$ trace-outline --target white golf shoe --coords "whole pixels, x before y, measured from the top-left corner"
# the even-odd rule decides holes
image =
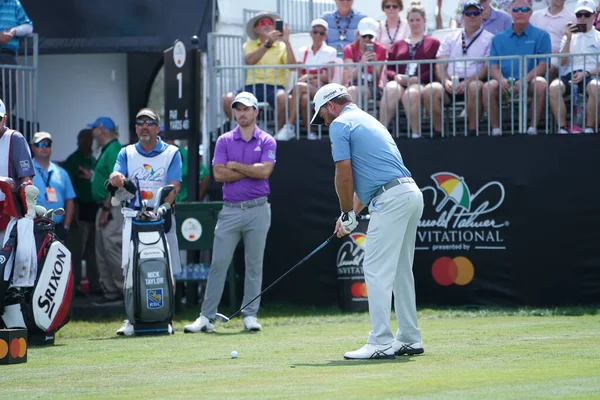
[[[379,345],[367,344],[357,350],[344,353],[344,359],[394,359],[395,357],[394,350],[391,344],[385,345]]]
[[[423,346],[421,342],[415,343],[405,343],[395,340],[392,343],[392,345],[395,355],[399,356],[404,355],[414,355],[423,354],[424,352]]]
[[[130,324],[129,320],[124,320],[124,323],[121,328],[120,328],[116,331],[117,335],[124,336],[130,336],[134,335],[134,325]]]
[[[253,331],[251,332],[260,331],[262,328],[261,324],[259,324],[256,317],[254,316],[247,316],[243,318],[243,322],[244,328],[248,331]]]
[[[204,316],[201,316],[192,323],[184,327],[184,333],[192,333],[203,332],[208,333],[213,332],[215,328],[214,321]]]

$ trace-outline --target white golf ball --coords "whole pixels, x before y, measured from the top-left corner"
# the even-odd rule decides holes
[[[236,351],[232,351],[231,354],[231,358],[234,359],[238,357],[238,352]]]

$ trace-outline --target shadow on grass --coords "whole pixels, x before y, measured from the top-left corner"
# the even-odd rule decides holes
[[[291,366],[292,368],[301,367],[352,367],[370,365],[390,364],[401,363],[405,363],[410,362],[412,357],[399,356],[394,359],[384,359],[362,360],[330,360],[326,362],[322,363],[304,363],[294,364]]]

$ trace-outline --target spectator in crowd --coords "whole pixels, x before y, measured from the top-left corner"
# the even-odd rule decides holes
[[[256,96],[259,102],[267,102],[275,109],[277,124],[277,130],[281,128],[285,122],[287,100],[288,96],[284,87],[286,83],[286,70],[281,68],[267,68],[273,66],[291,64],[296,64],[295,56],[289,41],[290,31],[286,23],[282,32],[275,30],[275,20],[281,19],[278,14],[267,12],[260,12],[248,21],[246,30],[249,40],[244,43],[243,50],[245,57],[245,64],[251,66],[262,66],[262,68],[248,70],[246,74],[246,84],[244,88],[236,92],[227,93],[223,98],[223,109],[229,121],[232,117],[231,104],[236,94],[244,91],[252,93]]]
[[[200,315],[194,322],[184,327],[184,332],[190,333],[203,332],[208,333],[214,331],[214,321],[224,288],[227,272],[239,240],[243,237],[246,262],[243,305],[256,297],[261,292],[264,251],[271,220],[270,206],[267,201],[270,192],[269,179],[276,161],[276,140],[256,126],[258,111],[257,99],[250,93],[243,92],[237,95],[232,105],[238,126],[233,130],[222,135],[217,139],[213,161],[213,171],[216,181],[223,182],[223,209],[219,213],[214,235],[213,254]],[[244,328],[249,331],[259,331],[263,328],[257,321],[260,299],[242,309],[242,320]]]
[[[596,28],[594,29],[600,30],[600,18],[599,20],[600,12],[600,2],[599,2],[596,8],[596,15],[593,26]]]
[[[176,203],[180,203],[188,200],[188,190],[187,186],[188,182],[188,162],[189,156],[188,149],[175,143],[175,141],[171,139],[166,139],[164,129],[164,124],[160,124],[160,129],[159,136],[165,143],[176,146],[180,152],[182,160],[182,181],[180,185],[180,188],[176,197]],[[210,170],[206,167],[202,161],[203,150],[199,149],[200,160],[199,165],[199,188],[198,201],[203,201],[207,193],[210,181]]]
[[[311,22],[311,29],[310,34],[312,41],[312,45],[300,47],[296,53],[295,57],[299,65],[304,64],[312,67],[302,69],[298,71],[300,75],[296,84],[293,89],[290,97],[288,121],[276,135],[276,140],[289,140],[296,137],[295,123],[298,109],[306,127],[307,135],[307,139],[312,140],[317,139],[317,135],[310,131],[310,121],[311,117],[310,110],[310,102],[313,98],[318,88],[328,83],[333,73],[333,68],[327,68],[327,64],[335,64],[337,55],[335,49],[325,43],[328,31],[328,23],[322,19],[316,19]],[[322,68],[315,68],[320,65]]]
[[[423,86],[431,82],[434,74],[431,64],[425,63],[394,64],[393,61],[424,60],[434,60],[441,44],[437,39],[425,34],[426,18],[425,8],[419,2],[413,2],[407,12],[409,25],[411,33],[405,40],[398,41],[393,44],[388,55],[388,75],[393,77],[384,87],[379,113],[379,120],[386,128],[395,115],[399,99],[401,99],[404,107],[409,113],[410,121],[411,137],[420,138],[420,117],[419,113],[422,99]]]
[[[530,24],[530,20],[532,13],[531,0],[513,0],[513,7],[511,11],[513,20],[513,27],[493,36],[490,57],[518,55],[539,55],[551,53],[551,41],[548,33]],[[520,60],[491,60],[490,62],[490,74],[492,79],[484,85],[482,96],[484,107],[488,115],[493,135],[501,135],[499,116],[499,95],[512,91],[515,97],[524,86],[524,83],[520,81]],[[527,62],[527,80],[528,96],[534,96],[529,116],[531,116],[530,125],[526,133],[532,135],[537,134],[537,125],[544,109],[547,86],[545,75],[548,59],[542,58],[535,59],[531,58]]]
[[[330,28],[328,33],[327,44],[332,47],[341,52],[348,45],[352,43],[356,40],[356,33],[360,20],[367,16],[351,8],[355,0],[335,0],[337,10],[325,12],[320,18],[325,20]]]
[[[548,7],[538,10],[533,12],[530,22],[533,25],[549,33],[552,47],[552,53],[559,53],[562,39],[565,34],[565,27],[570,23],[576,24],[576,19],[575,14],[564,7],[565,0],[549,0],[550,3]],[[549,69],[549,82],[557,77],[558,73],[558,64],[561,62],[557,59],[553,59]]]
[[[12,178],[17,185],[31,181],[35,173],[29,147],[26,141],[21,133],[7,127],[7,111],[4,102],[0,99],[0,161],[0,176]],[[4,193],[0,192],[0,243],[3,243],[5,232],[11,217],[1,212],[4,208],[5,197]]]
[[[410,29],[408,25],[408,21],[400,16],[400,12],[403,11],[403,0],[382,0],[381,6],[386,16],[385,20],[378,21],[376,40],[379,43],[389,50],[394,42],[404,39],[410,35]]]
[[[38,132],[33,135],[32,143],[33,163],[36,173],[33,179],[33,183],[39,191],[37,199],[37,204],[49,210],[51,209],[55,210],[61,208],[65,210],[65,215],[54,215],[53,220],[55,223],[55,231],[57,235],[62,241],[66,241],[67,234],[71,226],[74,214],[74,200],[76,196],[71,180],[66,170],[49,160],[52,153],[52,137],[50,133],[46,132]]]
[[[426,87],[423,94],[424,104],[432,119],[433,129],[436,134],[442,130],[442,96],[444,97],[443,104],[448,104],[452,101],[466,101],[468,125],[468,134],[475,134],[477,127],[478,118],[482,115],[481,96],[482,81],[487,79],[487,64],[482,61],[456,61],[448,63],[436,63],[436,74],[440,82],[433,82]],[[482,28],[482,7],[478,0],[471,0],[463,4],[463,28],[458,32],[452,33],[446,36],[441,44],[437,54],[437,59],[446,59],[459,60],[463,58],[481,58],[489,56],[491,43],[493,35]]]
[[[123,295],[123,285],[124,279],[121,266],[122,255],[121,251],[123,218],[120,206],[112,206],[110,196],[105,187],[105,183],[113,171],[118,155],[122,147],[118,140],[118,130],[113,120],[107,117],[100,117],[93,123],[87,126],[92,129],[93,138],[101,147],[101,152],[95,167],[91,183],[93,200],[100,205],[95,222],[96,234],[95,238],[96,256],[100,282],[103,292],[102,297],[95,301],[93,305],[100,306],[118,305],[122,303]]]
[[[16,55],[19,49],[19,37],[27,35],[33,32],[33,27],[32,22],[27,15],[19,0],[2,0],[0,3],[0,65],[17,65]],[[8,73],[0,74],[0,81],[4,80],[2,87],[0,87],[0,95],[6,101],[11,99],[14,101],[17,95],[16,90],[16,75],[14,70],[7,70]],[[8,115],[12,109],[12,104],[6,103]]]
[[[569,133],[566,124],[566,115],[569,111],[565,104],[564,96],[572,96],[573,86],[577,86],[578,91],[582,97],[585,90],[588,97],[585,108],[585,126],[584,133],[594,133],[598,116],[598,110],[599,104],[598,93],[600,89],[600,84],[597,78],[599,61],[597,54],[600,49],[600,32],[594,28],[593,22],[596,16],[596,6],[591,0],[579,0],[576,9],[577,24],[585,24],[586,32],[576,33],[578,25],[572,24],[567,27],[561,45],[561,54],[593,54],[587,57],[581,56],[575,56],[571,59],[566,57],[561,59],[563,75],[551,83],[549,91],[549,100],[554,117],[558,122],[560,135]]]
[[[93,140],[92,129],[82,129],[77,136],[77,148],[65,161],[62,165],[69,175],[76,195],[74,215],[68,240],[68,247],[71,252],[75,287],[78,294],[82,273],[82,260],[86,260],[86,271],[89,284],[89,293],[100,293],[100,285],[96,263],[95,248],[95,217],[99,207],[92,196],[91,181],[96,160],[92,153],[92,144]]]
[[[366,99],[379,99],[382,87],[381,76],[381,72],[383,68],[383,64],[375,65],[368,65],[365,72],[364,64],[370,62],[378,62],[385,61],[387,57],[387,52],[384,46],[378,43],[374,39],[376,34],[377,22],[369,17],[362,19],[358,26],[358,36],[356,40],[344,48],[344,62],[352,64],[360,64],[357,66],[348,67],[346,71],[349,78],[348,86],[347,90],[352,98],[354,103],[358,103],[359,93],[359,87],[362,91],[362,96],[366,96]]]
[[[495,35],[496,34],[510,28],[512,24],[512,20],[509,12],[511,8],[512,0],[506,0],[497,1],[487,0],[480,0],[483,9],[482,12],[482,25],[485,30]],[[451,28],[462,27],[462,14],[463,4],[469,0],[460,0],[456,13],[457,17],[452,22],[450,26]]]

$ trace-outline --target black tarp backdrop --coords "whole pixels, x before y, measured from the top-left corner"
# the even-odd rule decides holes
[[[575,304],[598,304],[600,300],[600,190],[598,175],[600,168],[600,136],[551,136],[521,137],[400,140],[398,144],[406,163],[420,187],[424,188],[425,208],[423,219],[430,226],[419,229],[414,269],[418,304],[461,305],[545,306]],[[322,242],[331,234],[339,210],[333,184],[334,169],[328,141],[278,142],[277,163],[271,181],[272,223],[267,242],[263,287],[271,283]],[[308,305],[329,305],[337,303],[338,291],[336,260],[339,244],[334,241],[274,288],[263,298],[265,303],[282,301]],[[442,188],[457,182],[466,186],[468,196],[456,200],[446,199],[439,212],[435,210],[448,196]],[[243,254],[236,254],[238,271],[243,271]],[[435,261],[438,267],[436,280],[432,272]],[[438,188],[434,176],[444,183]],[[475,274],[469,279],[470,265]],[[215,185],[213,195],[219,192]]]
[[[199,48],[205,52],[207,44],[207,33],[211,32],[213,25],[213,0],[106,0],[102,1],[78,0],[55,0],[50,2],[43,0],[20,0],[34,25],[34,30],[40,37],[39,48],[40,54],[51,54],[125,52],[161,52],[172,45],[176,39],[184,40],[187,44],[189,38],[196,33],[200,39]]]

